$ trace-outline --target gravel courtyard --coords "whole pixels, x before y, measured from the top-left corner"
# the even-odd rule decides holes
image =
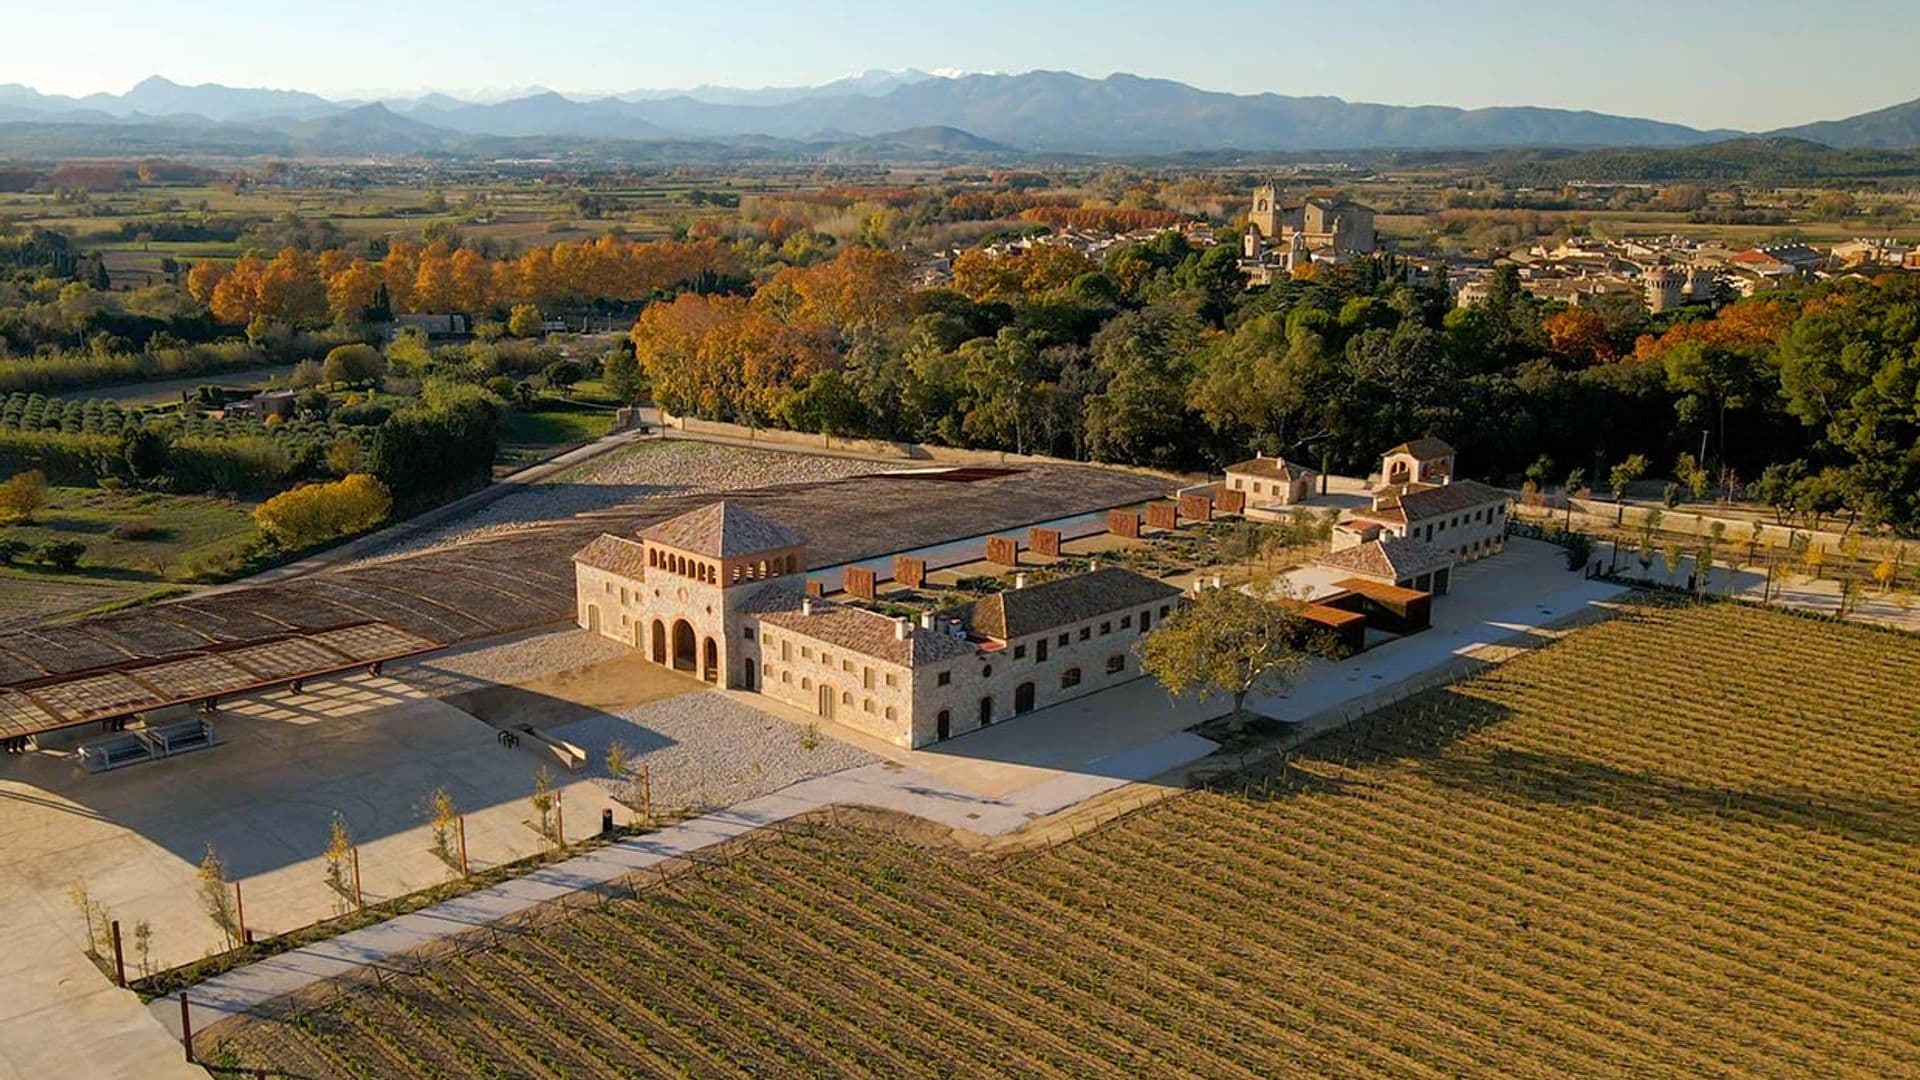
[[[874,762],[880,759],[863,750],[758,711],[713,691],[695,691],[608,714],[604,713],[553,729],[553,734],[585,749],[589,756],[589,776],[619,800],[637,803],[639,795],[611,777],[605,763],[607,749],[616,739],[629,749],[634,768],[647,767],[655,812],[712,809],[745,801],[808,778]]]

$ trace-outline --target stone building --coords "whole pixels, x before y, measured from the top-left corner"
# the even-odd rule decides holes
[[[1122,569],[1109,568],[1030,585],[1021,574],[1014,588],[951,612],[911,620],[805,595],[806,539],[777,523],[728,502],[719,502],[643,530],[638,541],[602,535],[575,554],[579,626],[641,649],[651,660],[726,687],[760,692],[793,707],[907,747],[922,746],[1139,676],[1132,645],[1181,600],[1178,588]]]
[[[1246,505],[1251,509],[1294,505],[1305,501],[1313,494],[1319,473],[1279,457],[1270,457],[1257,453],[1255,458],[1230,465],[1225,468],[1225,488],[1246,493]]]
[[[1249,259],[1259,260],[1271,250],[1288,249],[1297,235],[1308,252],[1337,259],[1357,254],[1369,254],[1377,249],[1377,234],[1372,209],[1349,201],[1311,195],[1295,206],[1286,206],[1273,185],[1261,185],[1255,191],[1249,215],[1249,231],[1245,256]]]
[[[1649,311],[1656,314],[1680,307],[1685,301],[1684,291],[1688,283],[1688,275],[1678,267],[1658,266],[1647,271],[1644,279],[1646,304]]]
[[[1455,479],[1455,450],[1440,439],[1426,438],[1399,445],[1383,455],[1380,485],[1371,492],[1371,506],[1354,511],[1335,527],[1332,545],[1335,552],[1392,537],[1415,540],[1440,550],[1461,563],[1503,551],[1509,499],[1505,492],[1477,481]]]
[[[1452,567],[1456,561],[1452,552],[1421,541],[1393,535],[1384,535],[1379,538],[1330,552],[1315,558],[1315,564],[1348,573],[1356,577],[1386,585],[1440,595],[1449,592]]]

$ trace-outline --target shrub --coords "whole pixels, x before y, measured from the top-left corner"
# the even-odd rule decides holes
[[[139,521],[125,521],[114,526],[109,534],[115,539],[133,541],[146,541],[160,539],[167,535],[165,530],[149,522]]]
[[[259,528],[284,549],[296,550],[369,529],[383,521],[391,510],[392,498],[388,488],[373,477],[363,473],[356,473],[334,483],[305,485],[273,497],[256,509],[253,516]]]
[[[327,354],[322,366],[322,379],[329,384],[375,382],[386,370],[386,361],[379,351],[365,344],[348,344],[336,347]]]
[[[389,406],[374,402],[346,405],[336,410],[332,415],[333,420],[340,425],[362,427],[376,427],[385,422],[394,410]]]
[[[45,506],[48,498],[48,484],[45,474],[38,470],[30,470],[16,475],[0,485],[0,520],[21,521],[31,521],[35,513]]]
[[[30,558],[35,562],[61,570],[73,570],[85,553],[85,545],[78,541],[68,540],[66,541],[49,541],[33,547]]]
[[[29,550],[29,545],[22,541],[9,538],[0,539],[0,565],[12,564]]]

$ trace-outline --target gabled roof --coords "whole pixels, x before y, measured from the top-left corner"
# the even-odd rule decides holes
[[[1491,504],[1505,502],[1509,497],[1505,492],[1474,480],[1458,480],[1444,485],[1420,487],[1415,490],[1413,485],[1397,498],[1397,504],[1411,524],[1430,518],[1445,516]]]
[[[609,534],[602,534],[573,555],[574,562],[636,579],[644,578],[644,547],[637,542]]]
[[[1227,466],[1224,471],[1230,474],[1245,474],[1290,483],[1298,476],[1310,477],[1316,475],[1312,470],[1288,462],[1282,458],[1261,456]]]
[[[1452,554],[1417,540],[1388,536],[1376,540],[1325,554],[1314,559],[1317,564],[1337,569],[1348,570],[1360,575],[1392,583],[1451,566],[1455,560]]]
[[[815,600],[811,614],[797,608],[760,614],[758,618],[761,624],[807,636],[853,653],[897,665],[911,667],[970,654],[976,647],[965,639],[934,630],[910,627],[905,638],[900,638],[896,619],[869,610]]]
[[[1107,568],[995,594],[973,604],[961,617],[975,632],[990,638],[1005,641],[1084,621],[1105,614],[1181,596],[1181,590],[1169,584],[1120,568]]]
[[[737,557],[805,544],[805,537],[784,525],[732,503],[719,501],[648,527],[639,533],[643,539],[693,554],[713,558]]]
[[[1456,451],[1451,445],[1435,437],[1423,437],[1400,444],[1386,451],[1386,455],[1401,454],[1409,454],[1417,459],[1424,460],[1454,455]]]

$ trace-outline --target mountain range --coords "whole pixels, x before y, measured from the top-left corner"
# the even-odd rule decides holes
[[[682,90],[639,90],[588,99],[541,90],[499,101],[472,101],[441,94],[373,101],[336,101],[303,91],[181,84],[154,75],[123,94],[47,95],[17,84],[0,85],[0,156],[87,152],[86,146],[180,146],[180,152],[340,155],[499,153],[516,140],[579,150],[619,143],[766,148],[799,154],[859,144],[866,152],[940,157],[1133,156],[1239,150],[1248,153],[1537,147],[1686,147],[1749,134],[1587,111],[1519,106],[1469,109],[1348,102],[1338,98],[1212,92],[1169,80],[1118,74],[1098,79],[1056,71],[948,76],[912,71],[872,71],[817,86],[746,89],[705,86]],[[1920,148],[1920,100],[1866,114],[1768,133],[1837,147]]]

